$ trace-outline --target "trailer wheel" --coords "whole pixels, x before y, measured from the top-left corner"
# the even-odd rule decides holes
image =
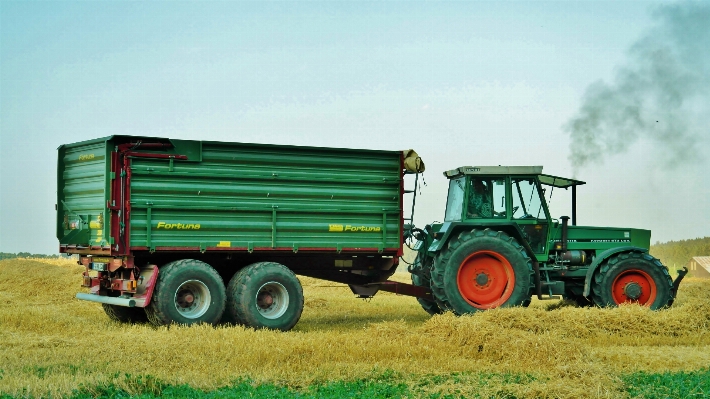
[[[149,306],[145,308],[147,316],[151,323],[157,326],[166,325],[173,323],[188,325],[199,323],[216,324],[221,318],[224,311],[226,295],[223,280],[212,267],[201,261],[190,259],[171,262],[160,268],[158,279]]]
[[[144,308],[138,307],[129,307],[107,304],[102,304],[102,308],[106,314],[111,320],[123,323],[139,323],[148,321],[148,319]]]
[[[592,297],[595,304],[602,307],[614,307],[624,303],[636,303],[654,310],[672,305],[673,301],[672,289],[673,283],[666,267],[662,265],[660,261],[646,252],[630,251],[618,254],[607,259],[601,264],[594,274],[592,284]]]
[[[486,229],[463,232],[457,238],[450,241],[447,248],[437,256],[432,274],[432,290],[436,298],[459,315],[501,307],[526,306],[530,303],[531,293],[534,287],[532,261],[518,241],[503,232]]]
[[[287,331],[294,327],[300,318],[303,309],[304,301],[302,287],[296,275],[288,268],[280,264],[272,262],[258,262],[245,267],[235,274],[230,281],[227,290],[227,304],[225,316],[226,321],[259,329],[263,328]]]

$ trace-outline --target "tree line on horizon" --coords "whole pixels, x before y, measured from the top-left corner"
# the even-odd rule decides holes
[[[10,253],[0,252],[0,260],[20,258],[40,258],[47,259],[64,258],[68,258],[72,256],[70,255],[63,254],[61,255],[55,254],[51,255],[43,254],[34,254],[27,252]]]
[[[679,269],[687,265],[693,257],[700,256],[710,256],[710,237],[692,239],[676,241],[671,241],[664,243],[658,243],[651,245],[650,254],[657,258],[670,269]]]

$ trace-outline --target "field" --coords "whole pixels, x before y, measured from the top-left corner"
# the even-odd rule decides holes
[[[40,259],[0,260],[0,397],[124,397],[135,394],[144,397],[345,397],[356,398],[391,397],[574,398],[665,397],[710,398],[710,281],[685,279],[673,308],[655,312],[636,306],[624,306],[616,309],[578,308],[556,301],[536,301],[527,309],[500,309],[465,317],[427,315],[414,299],[382,292],[368,302],[357,299],[342,285],[302,277],[306,299],[303,315],[294,330],[286,333],[254,330],[230,326],[210,326],[155,328],[145,324],[124,325],[109,321],[99,305],[73,299],[79,288],[81,268],[69,261]],[[396,278],[406,282],[409,275],[397,273]]]

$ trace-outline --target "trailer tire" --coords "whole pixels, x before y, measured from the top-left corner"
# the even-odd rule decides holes
[[[531,295],[534,286],[532,262],[525,250],[516,239],[503,232],[490,229],[480,230],[475,229],[471,231],[465,231],[448,243],[448,247],[437,256],[432,274],[432,291],[438,302],[442,302],[455,313],[461,315],[501,307],[526,306],[530,303]]]
[[[645,252],[637,251],[628,251],[614,255],[603,261],[593,275],[592,284],[592,298],[595,304],[601,307],[615,307],[623,303],[637,303],[655,310],[671,306],[673,302],[673,282],[666,267],[657,259]]]
[[[147,322],[148,319],[144,308],[138,307],[129,307],[107,304],[102,304],[102,308],[106,314],[111,320],[123,323],[140,323]]]
[[[294,273],[285,266],[274,262],[258,262],[245,267],[236,273],[229,282],[227,289],[227,303],[225,315],[225,321],[259,329],[270,329],[287,331],[294,327],[302,314],[304,303],[303,291],[300,282]]]
[[[145,308],[149,321],[156,326],[175,324],[189,325],[198,323],[215,324],[219,322],[225,309],[226,294],[223,280],[211,266],[201,261],[192,259],[185,259],[168,263],[161,267],[150,304]]]

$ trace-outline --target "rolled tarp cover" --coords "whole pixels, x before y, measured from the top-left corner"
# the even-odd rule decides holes
[[[419,156],[415,150],[411,149],[403,151],[404,161],[404,167],[406,171],[418,173],[424,172],[425,168],[424,162]]]

